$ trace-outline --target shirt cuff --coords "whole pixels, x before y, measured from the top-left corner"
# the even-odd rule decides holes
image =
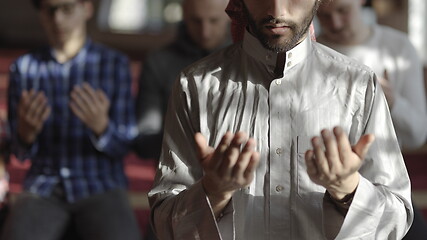
[[[199,181],[190,188],[186,190],[186,197],[181,199],[182,201],[178,204],[184,207],[185,211],[173,217],[172,220],[176,232],[174,235],[176,239],[216,239],[214,240],[227,239],[221,237],[209,200],[204,191],[201,181]]]
[[[38,145],[37,140],[32,144],[27,144],[18,138],[20,137],[18,137],[12,147],[15,154],[17,158],[21,161],[23,161],[35,155],[38,149]]]
[[[108,125],[106,130],[101,136],[97,137],[92,133],[90,134],[90,138],[93,144],[97,150],[103,152],[106,147],[110,141],[114,132],[114,128],[111,122]]]
[[[222,239],[235,239],[234,236],[234,206],[233,199],[231,199],[225,208],[217,219],[217,226],[219,230]]]
[[[345,236],[370,236],[375,233],[377,227],[381,217],[381,212],[383,212],[384,206],[384,197],[376,188],[370,181],[361,176],[358,187],[356,191],[350,207],[348,211],[340,231],[336,239],[341,239]],[[363,223],[356,230],[353,222],[360,222],[360,219],[363,219]]]

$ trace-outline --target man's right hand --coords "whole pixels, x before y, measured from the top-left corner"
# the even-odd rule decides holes
[[[18,134],[21,140],[26,144],[31,145],[35,140],[38,135],[42,129],[44,123],[50,115],[51,109],[48,105],[47,98],[43,92],[38,92],[33,89],[29,91],[23,89],[20,100],[18,104],[18,123],[17,127]]]
[[[200,133],[195,133],[195,138],[197,149],[204,172],[204,176],[202,180],[202,184],[211,204],[215,216],[218,217],[229,201],[236,190],[248,186],[252,181],[254,177],[254,172],[259,162],[259,154],[255,150],[256,143],[253,138],[248,138],[247,133],[239,132],[235,134],[227,132],[223,137],[216,149],[207,145],[205,137]]]

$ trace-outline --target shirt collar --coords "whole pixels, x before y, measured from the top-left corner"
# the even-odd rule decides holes
[[[243,46],[244,51],[251,56],[256,59],[264,63],[270,71],[274,71],[276,64],[276,60],[279,53],[266,49],[260,42],[260,41],[246,30],[244,35]],[[293,48],[286,52],[286,60],[284,69],[284,73],[295,66],[306,58],[312,47],[311,41],[310,37],[305,37],[305,39]]]

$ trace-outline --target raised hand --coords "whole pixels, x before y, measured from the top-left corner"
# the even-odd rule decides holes
[[[205,192],[209,199],[215,215],[218,216],[219,214],[229,201],[236,190],[248,186],[252,181],[254,177],[254,172],[259,162],[259,154],[255,150],[256,143],[254,139],[248,137],[246,133],[240,132],[234,134],[227,132],[223,137],[216,149],[207,145],[205,137],[198,132],[195,137],[197,149],[204,172],[204,176],[202,182]]]
[[[307,168],[307,172],[313,182],[326,188],[329,193],[334,199],[339,200],[343,199],[346,195],[354,192],[358,185],[360,177],[358,171],[362,164],[366,154],[371,144],[374,140],[374,136],[370,134],[365,135],[360,138],[356,145],[352,147],[349,142],[348,137],[340,127],[335,127],[333,131],[325,130],[321,130],[321,137],[316,136],[312,138],[312,142],[313,150],[309,150],[305,153],[305,157]]]
[[[48,104],[47,98],[43,92],[38,92],[33,89],[29,90],[31,91],[23,90],[18,104],[18,119],[17,130],[20,140],[29,145],[33,143],[38,135],[42,129],[44,123],[48,118],[51,112],[51,109]]]
[[[387,70],[384,70],[384,74],[383,77],[378,77],[378,81],[380,84],[384,92],[389,108],[392,108],[395,98],[393,88],[390,83],[388,75]]]
[[[96,136],[100,136],[106,129],[108,125],[109,121],[108,113],[110,105],[109,100],[103,91],[99,89],[93,89],[88,83],[83,83],[81,88],[80,86],[75,86],[71,94],[70,108],[71,108],[73,112],[87,127],[93,131]]]

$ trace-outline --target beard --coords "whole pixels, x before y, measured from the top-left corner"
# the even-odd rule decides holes
[[[256,22],[252,15],[249,12],[246,7],[244,7],[246,14],[248,17],[248,23],[249,27],[254,35],[259,39],[261,43],[266,49],[277,52],[286,52],[295,47],[307,32],[320,4],[320,1],[315,1],[314,7],[307,14],[300,25],[292,21],[289,21],[272,17],[272,16],[262,19],[258,22]],[[269,23],[278,24],[286,24],[289,28],[291,32],[291,36],[279,42],[278,42],[282,35],[276,35],[270,36],[262,32],[264,25]]]

